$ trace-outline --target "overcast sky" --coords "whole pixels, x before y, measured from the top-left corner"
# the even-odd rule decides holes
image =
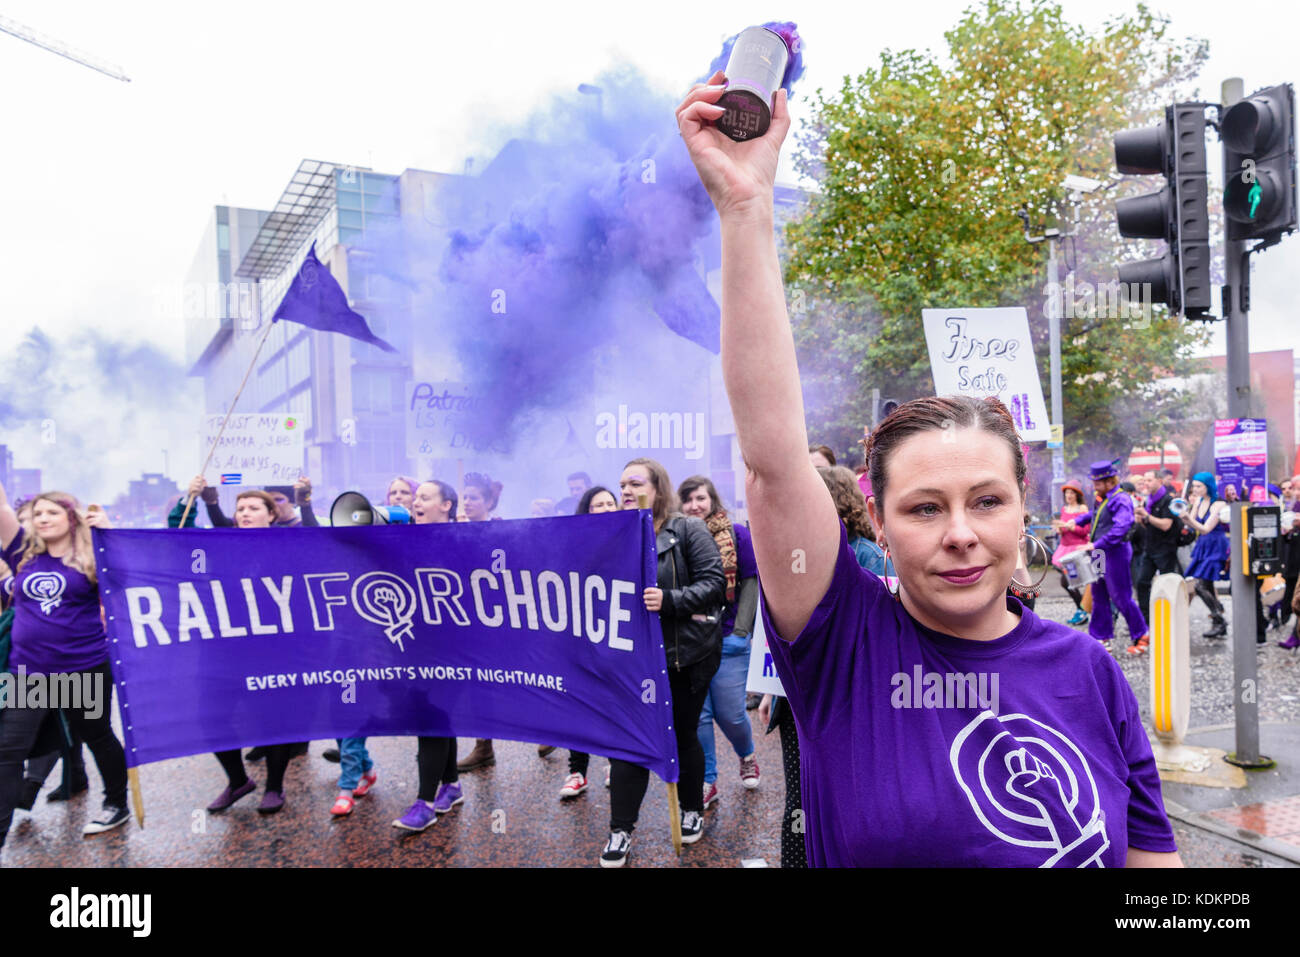
[[[491,156],[504,131],[557,91],[570,91],[610,67],[630,62],[670,93],[682,92],[718,52],[721,39],[754,21],[795,19],[805,40],[807,75],[797,93],[834,88],[891,48],[943,48],[942,32],[957,20],[966,2],[873,3],[807,2],[770,6],[657,1],[653,3],[342,3],[230,2],[203,4],[6,0],[0,14],[122,68],[132,82],[119,82],[0,32],[0,89],[5,90],[0,148],[0,319],[9,337],[37,323],[58,342],[92,327],[122,340],[147,339],[179,360],[184,350],[182,329],[154,314],[159,291],[184,279],[213,204],[271,208],[301,158],[316,158],[396,172],[408,167],[460,172],[468,155]],[[1300,78],[1296,6],[1281,2],[1243,5],[1183,0],[1153,5],[1170,13],[1176,34],[1210,37],[1212,54],[1199,92],[1215,101],[1223,76],[1242,75],[1247,89]],[[1283,282],[1300,274],[1300,236],[1261,256],[1255,272],[1251,347],[1300,349],[1300,326]],[[1134,6],[1108,0],[1065,0],[1066,14],[1089,28]],[[160,467],[159,446],[191,447],[184,438],[141,436],[142,468]],[[1271,15],[1291,20],[1287,29],[1261,29]],[[174,475],[190,475],[195,467],[172,462]]]

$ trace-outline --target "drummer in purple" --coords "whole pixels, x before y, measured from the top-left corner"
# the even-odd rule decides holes
[[[1126,539],[1134,523],[1134,509],[1129,495],[1121,490],[1114,461],[1094,462],[1090,468],[1090,477],[1096,491],[1104,499],[1092,515],[1080,515],[1075,524],[1085,525],[1091,520],[1091,535],[1088,548],[1101,550],[1104,556],[1102,578],[1092,584],[1093,610],[1089,625],[1090,636],[1108,643],[1113,636],[1111,601],[1126,620],[1133,641],[1127,651],[1131,655],[1142,655],[1150,644],[1147,624],[1134,598],[1130,571],[1132,548]]]

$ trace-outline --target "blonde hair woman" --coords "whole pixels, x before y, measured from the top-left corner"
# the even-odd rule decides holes
[[[95,504],[82,514],[74,497],[62,492],[42,492],[31,501],[30,534],[23,529],[0,486],[0,545],[6,560],[14,569],[14,613],[9,670],[25,670],[27,682],[37,681],[44,688],[50,675],[75,675],[80,686],[94,689],[86,710],[67,708],[63,713],[78,736],[90,747],[105,785],[102,811],[83,829],[87,836],[115,828],[126,822],[127,771],[124,751],[111,726],[112,680],[93,555],[91,527],[109,528],[108,516]],[[29,706],[7,709],[0,723],[0,847],[4,843],[22,787],[23,765],[53,708]]]

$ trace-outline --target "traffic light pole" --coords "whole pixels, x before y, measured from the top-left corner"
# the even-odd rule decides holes
[[[1247,768],[1271,767],[1274,762],[1260,755],[1256,645],[1256,606],[1254,595],[1260,583],[1248,573],[1243,553],[1247,501],[1240,500],[1230,505],[1230,518],[1233,666],[1234,680],[1235,752],[1226,758],[1230,763]],[[1226,325],[1227,411],[1228,418],[1245,418],[1250,415],[1249,286],[1249,265],[1246,241],[1227,239],[1225,234],[1225,285],[1222,291],[1222,310]],[[1231,78],[1223,82],[1220,90],[1223,112],[1245,96],[1242,78]],[[1224,187],[1235,171],[1228,168],[1227,151],[1225,146]]]
[[[1026,241],[1032,246],[1045,241],[1048,247],[1048,289],[1050,297],[1045,304],[1045,311],[1049,324],[1050,354],[1050,369],[1052,434],[1059,429],[1063,435],[1063,412],[1060,335],[1063,291],[1060,282],[1056,245],[1065,236],[1056,228],[1045,229],[1042,236],[1031,236],[1028,213],[1022,209],[1019,214],[1024,224]],[[1065,480],[1064,472],[1065,466],[1063,445],[1052,450],[1051,516],[1059,515],[1062,504],[1062,485]]]
[[[1063,423],[1060,325],[1062,310],[1061,299],[1063,291],[1059,282],[1058,265],[1055,239],[1049,237],[1047,244],[1049,253],[1048,266],[1049,289],[1053,290],[1053,298],[1049,312],[1051,409],[1051,429],[1063,429]],[[1062,445],[1052,449],[1051,514],[1053,518],[1059,516],[1062,505],[1062,484],[1064,480],[1064,451]]]

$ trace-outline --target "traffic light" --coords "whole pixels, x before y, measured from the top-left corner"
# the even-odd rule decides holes
[[[1169,249],[1161,258],[1119,265],[1119,280],[1125,284],[1150,284],[1150,302],[1163,302],[1173,314],[1195,319],[1208,315],[1211,303],[1209,224],[1207,197],[1204,103],[1180,103],[1167,108],[1163,125],[1121,132],[1113,137],[1118,172],[1128,174],[1162,174],[1168,184],[1158,192],[1116,201],[1118,228],[1123,237],[1164,239]]]
[[[1228,108],[1220,121],[1224,152],[1225,186],[1224,202],[1228,240],[1276,238],[1297,228],[1295,113],[1293,88],[1289,83],[1262,90]]]

